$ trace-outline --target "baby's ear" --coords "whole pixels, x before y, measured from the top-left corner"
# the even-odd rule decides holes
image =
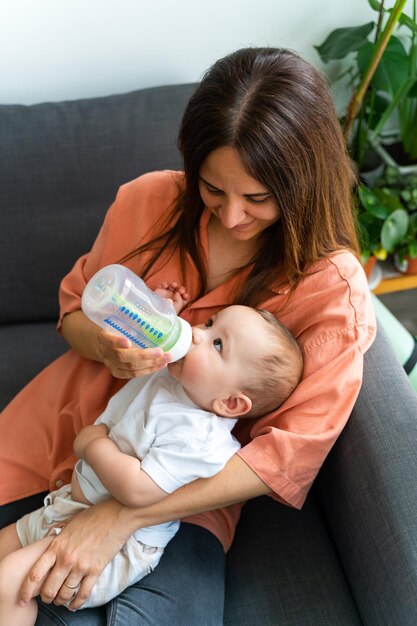
[[[217,399],[213,400],[213,412],[224,417],[236,418],[246,414],[252,409],[252,401],[247,395],[239,392],[228,397],[229,398]]]

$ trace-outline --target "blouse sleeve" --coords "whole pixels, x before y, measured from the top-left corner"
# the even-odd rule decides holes
[[[78,259],[72,269],[62,280],[59,293],[60,315],[58,323],[58,332],[61,331],[62,320],[65,314],[81,309],[81,296],[88,281],[100,268],[112,263],[116,263],[139,245],[153,230],[167,211],[168,207],[173,205],[181,192],[183,182],[183,172],[173,172],[168,170],[159,172],[153,172],[144,175],[120,187],[113,203],[107,212],[104,222],[90,251]]]
[[[81,297],[84,289],[89,279],[102,267],[101,261],[104,246],[108,236],[109,226],[111,219],[111,207],[107,214],[104,222],[90,252],[82,256],[77,260],[72,269],[64,278],[61,282],[59,292],[59,298],[60,314],[57,328],[59,333],[61,333],[62,320],[65,315],[81,308]]]
[[[354,264],[350,267],[346,257],[331,268],[340,278],[333,282],[329,279],[309,298],[302,294],[289,316],[283,319],[298,338],[304,355],[304,374],[303,379],[291,396],[277,411],[258,420],[252,426],[249,434],[250,442],[238,452],[241,457],[273,491],[276,499],[301,509],[313,481],[331,448],[347,422],[361,387],[363,370],[363,355],[375,337],[376,327],[372,304],[362,269]],[[308,279],[304,289],[309,290]],[[344,271],[343,263],[349,268]]]

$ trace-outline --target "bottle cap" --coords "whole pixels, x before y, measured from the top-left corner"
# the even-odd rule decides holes
[[[192,340],[192,329],[189,323],[185,320],[178,316],[181,326],[181,330],[180,335],[177,341],[173,347],[168,351],[172,356],[171,362],[177,361],[185,356],[188,352],[191,346]]]

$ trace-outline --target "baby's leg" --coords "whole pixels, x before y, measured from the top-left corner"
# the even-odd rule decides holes
[[[6,556],[22,547],[16,531],[16,524],[11,524],[7,526],[0,530],[0,561]]]
[[[4,529],[7,533],[1,537],[1,546],[8,544],[9,548],[14,551],[8,553],[1,551],[5,555],[0,562],[0,626],[34,626],[37,615],[37,602],[33,599],[24,607],[19,606],[19,593],[24,579],[32,566],[44,552],[53,539],[53,535],[46,537],[28,546],[22,548],[14,524]]]

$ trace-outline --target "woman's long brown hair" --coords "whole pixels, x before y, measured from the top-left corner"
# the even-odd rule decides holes
[[[145,250],[156,249],[144,272],[146,277],[166,247],[179,246],[183,269],[187,251],[191,256],[201,277],[201,297],[206,291],[206,271],[200,254],[199,223],[203,208],[198,186],[200,168],[210,152],[226,145],[236,149],[249,175],[264,185],[277,198],[281,219],[264,231],[253,268],[236,300],[240,303],[255,306],[261,301],[263,292],[279,280],[294,289],[308,272],[312,264],[343,248],[358,253],[351,190],[352,170],[333,103],[324,79],[314,67],[291,51],[271,48],[245,48],[237,51],[216,62],[207,72],[191,98],[183,116],[178,142],[184,165],[186,188],[174,210],[178,217],[173,227],[159,237],[130,253],[123,261]]]

